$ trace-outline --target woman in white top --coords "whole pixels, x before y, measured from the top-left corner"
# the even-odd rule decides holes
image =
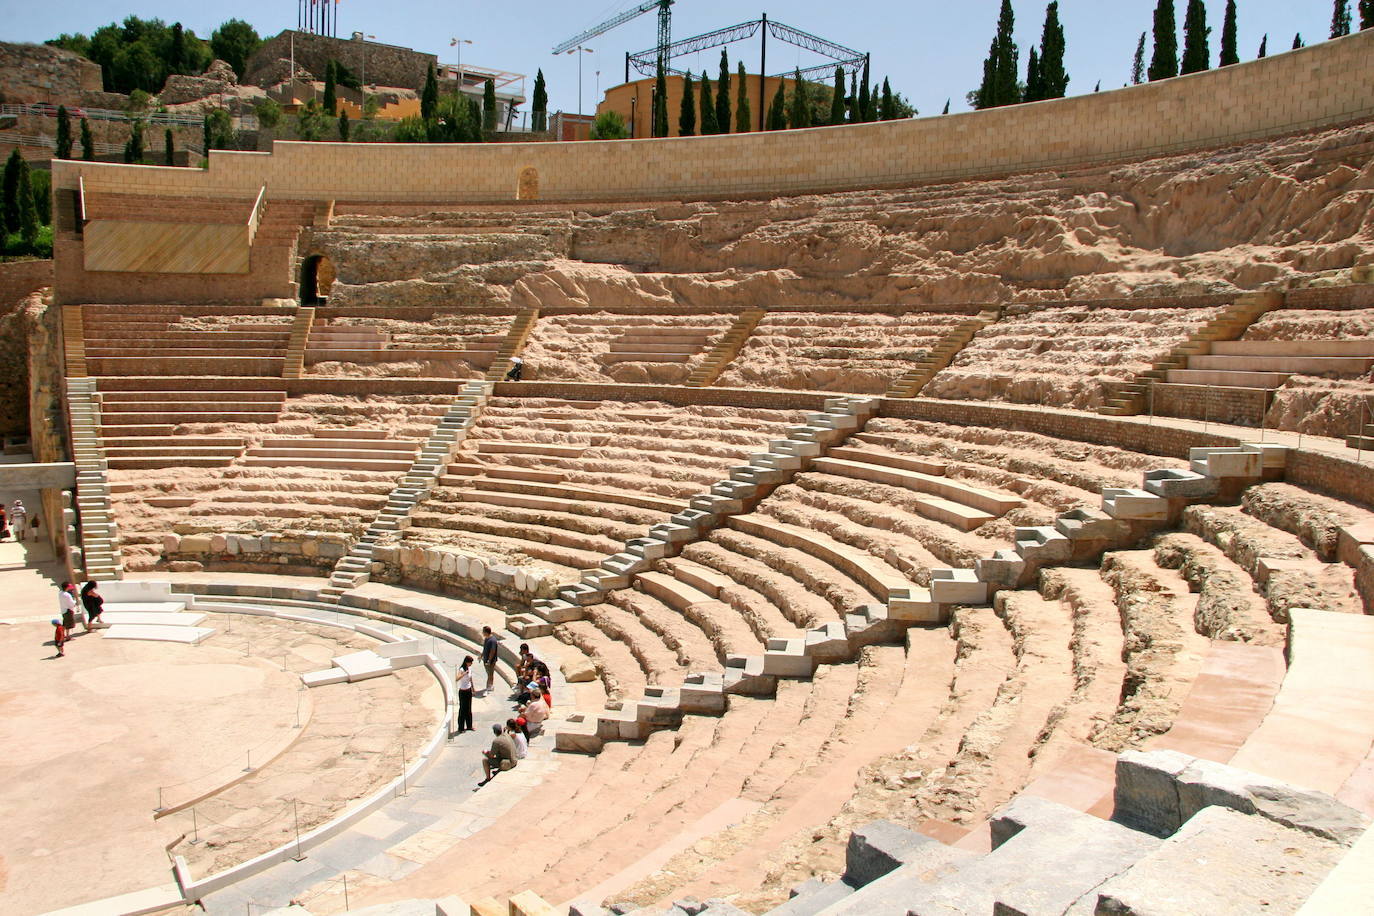
[[[59,602],[60,618],[70,637],[75,625],[77,610],[80,606],[76,598],[74,582],[64,582],[59,595]]]
[[[457,684],[459,703],[458,734],[473,730],[472,705],[474,686],[471,671],[473,659],[470,655],[464,657],[457,675]]]
[[[526,758],[528,751],[528,740],[514,719],[507,721],[506,730],[515,745],[515,751],[517,760]]]

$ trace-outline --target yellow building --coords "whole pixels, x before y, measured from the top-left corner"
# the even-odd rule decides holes
[[[645,78],[609,88],[595,110],[598,115],[606,111],[616,111],[623,117],[632,138],[646,138],[652,135],[652,108],[656,79]],[[760,77],[756,74],[746,74],[746,91],[751,113],[751,130],[759,130],[767,113],[767,108],[778,91],[779,84],[787,83],[789,95],[794,81],[790,78],[768,77],[763,79],[766,101],[760,104]],[[671,74],[666,78],[669,136],[679,136],[679,118],[684,78]],[[730,133],[735,132],[735,122],[738,97],[738,74],[732,72],[730,86],[731,116]],[[693,80],[693,91],[697,98],[697,133],[700,134],[701,118],[699,105],[700,89],[699,77]],[[711,74],[713,99],[717,93],[716,74]]]

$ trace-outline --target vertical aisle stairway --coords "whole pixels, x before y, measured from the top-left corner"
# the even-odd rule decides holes
[[[981,329],[999,320],[1001,312],[998,308],[984,309],[976,316],[960,323],[952,329],[928,355],[917,363],[915,367],[894,380],[885,395],[894,398],[915,398],[935,375],[948,366],[958,354]]]
[[[298,309],[288,342],[283,368],[282,377],[286,379],[298,379],[303,377],[305,354],[315,316],[315,308],[302,306]]]
[[[691,374],[685,384],[686,387],[708,387],[713,384],[725,368],[735,359],[754,330],[766,314],[763,309],[750,309],[741,313],[734,323],[703,361]]]
[[[498,349],[495,357],[486,372],[484,380],[489,383],[502,381],[510,368],[512,359],[521,352],[539,317],[538,309],[531,308],[522,311],[514,319],[505,339]]]
[[[112,516],[105,460],[100,434],[100,414],[96,393],[96,380],[89,378],[67,378],[67,394],[71,428],[71,449],[77,472],[76,504],[79,516],[82,566],[86,578],[105,581],[122,578],[122,559],[118,546],[117,529]]]

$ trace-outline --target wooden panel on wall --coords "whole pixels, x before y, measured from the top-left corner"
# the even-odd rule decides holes
[[[84,237],[84,266],[87,271],[189,274],[246,274],[250,270],[248,229],[247,225],[94,220],[86,225]]]

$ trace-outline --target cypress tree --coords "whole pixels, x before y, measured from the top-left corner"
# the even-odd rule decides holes
[[[174,151],[174,137],[172,128],[166,128],[164,135],[164,161],[167,166],[175,166]]]
[[[682,96],[679,116],[678,135],[682,137],[694,136],[696,132],[696,101],[694,83],[690,71],[684,78]]]
[[[1061,98],[1065,96],[1070,78],[1064,67],[1064,59],[1066,44],[1063,29],[1059,17],[1058,0],[1052,0],[1047,7],[1041,42],[1040,59],[1041,99]]]
[[[806,85],[801,76],[799,68],[794,72],[794,87],[789,106],[788,119],[790,128],[808,128],[812,125],[809,94]]]
[[[1237,46],[1237,13],[1235,0],[1227,0],[1225,11],[1221,42],[1221,48],[1219,64],[1223,67],[1235,64],[1239,62]]]
[[[711,84],[706,71],[703,71],[700,88],[700,118],[702,135],[714,135],[719,133],[716,117],[716,109]]]
[[[1185,18],[1184,32],[1185,36],[1181,70],[1181,74],[1186,74],[1204,71],[1210,69],[1210,48],[1208,38],[1211,30],[1207,25],[1205,0],[1189,0]]]
[[[1029,51],[1027,76],[1023,101],[1028,102],[1034,102],[1044,99],[1044,87],[1042,79],[1040,61],[1036,47],[1032,46]]]
[[[212,126],[208,112],[203,116],[202,129],[203,149],[207,157],[209,152],[213,147]]]
[[[181,22],[176,22],[172,27],[170,45],[167,55],[167,65],[170,73],[179,74],[185,73],[188,68],[184,31]]]
[[[346,110],[340,114],[338,121],[338,129],[339,137],[341,142],[348,142],[350,138],[350,120]]]
[[[847,110],[847,120],[852,123],[859,121],[858,102],[858,78],[857,71],[850,74],[850,89],[846,100]]]
[[[1143,31],[1140,36],[1136,51],[1133,60],[1131,75],[1131,84],[1138,85],[1144,81],[1145,76],[1144,53],[1147,33]]]
[[[64,105],[59,105],[57,112],[56,137],[56,158],[70,159],[73,142],[71,131],[70,117]]]
[[[427,122],[434,118],[438,104],[438,88],[437,79],[433,63],[430,62],[421,96],[421,118]]]
[[[1296,33],[1292,45],[1292,50],[1302,49],[1306,46],[1300,33]]]
[[[482,106],[482,126],[485,131],[493,131],[497,128],[498,114],[498,107],[496,98],[494,81],[490,79],[485,81]]]
[[[27,162],[21,158],[17,185],[19,220],[19,232],[25,243],[31,247],[36,243],[40,222],[33,194],[30,172]]]
[[[770,131],[787,129],[786,94],[784,81],[780,80],[778,89],[770,105],[767,118],[767,129]]]
[[[537,71],[532,98],[531,121],[531,129],[540,132],[547,130],[547,103],[548,99],[545,80],[541,68]]]
[[[332,59],[327,62],[325,72],[325,82],[323,94],[322,105],[325,114],[332,117],[337,114],[337,82],[338,74],[336,62]]]
[[[87,119],[83,118],[81,122],[81,134],[82,158],[86,161],[94,161],[94,143],[91,131]]]
[[[716,107],[716,124],[718,132],[722,134],[727,134],[731,132],[730,72],[727,52],[723,47],[721,54],[719,79],[717,84],[715,101]]]
[[[20,170],[25,164],[17,147],[6,160],[3,176],[3,228],[6,233],[17,233],[20,225],[19,200],[19,186]]]
[[[943,115],[947,115],[950,113],[950,109],[951,99],[947,99],[942,112]]]
[[[1352,29],[1352,16],[1348,0],[1334,0],[1333,12],[1330,38],[1342,37],[1350,34]]]
[[[983,109],[1012,104],[1021,101],[1021,93],[1018,85],[1019,51],[1013,39],[1014,29],[1014,14],[1010,0],[1002,0],[997,30],[984,65],[983,81],[975,96],[975,107]]]
[[[1154,13],[1153,35],[1154,43],[1151,61],[1148,71],[1148,80],[1153,81],[1176,77],[1179,71],[1177,33],[1174,5],[1174,0],[1159,0]]]
[[[882,92],[879,110],[879,118],[884,121],[896,119],[897,116],[893,104],[894,101],[889,79],[884,77]]]
[[[1362,30],[1374,28],[1374,0],[1359,0],[1360,28]]]
[[[1262,59],[1267,57],[1267,32],[1263,37],[1257,55],[1257,59]]]
[[[859,120],[867,122],[876,120],[876,95],[871,88],[869,61],[866,56],[861,79],[858,106],[860,115]]]
[[[124,148],[124,162],[138,164],[142,162],[144,157],[143,124],[142,120],[134,120],[131,126],[131,135]]]
[[[842,67],[836,66],[834,76],[834,87],[832,97],[829,124],[834,125],[843,123],[846,113],[844,82],[844,72]]]
[[[665,72],[663,62],[660,58],[657,67],[655,90],[654,120],[653,125],[654,129],[653,136],[658,137],[667,137],[669,133],[668,102]]]
[[[735,109],[735,131],[740,134],[752,131],[752,123],[751,109],[747,92],[746,72],[743,63],[739,62],[737,68],[737,96]]]

